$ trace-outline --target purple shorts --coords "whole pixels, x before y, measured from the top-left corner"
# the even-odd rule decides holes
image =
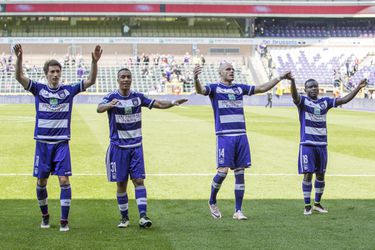
[[[325,173],[327,164],[327,147],[325,146],[318,146],[300,145],[299,154],[298,166],[298,170],[299,174],[310,173]]]
[[[145,179],[145,170],[144,165],[143,150],[142,146],[137,147],[133,148],[124,148],[117,146],[113,144],[110,144],[107,151],[106,156],[106,163],[107,175],[108,181],[113,182],[122,182],[128,180],[129,174],[131,179]]]
[[[36,145],[34,161],[34,167],[33,176],[39,178],[48,178],[50,174],[60,176],[72,176],[71,167],[70,153],[69,146],[69,142],[65,141],[54,144],[36,141]]]
[[[231,136],[217,136],[217,168],[224,167],[228,167],[232,169],[243,168],[247,168],[251,166],[251,158],[249,145],[246,133],[245,135]]]

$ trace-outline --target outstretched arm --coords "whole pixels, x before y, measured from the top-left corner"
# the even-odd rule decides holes
[[[116,106],[119,101],[116,99],[114,99],[110,102],[106,103],[102,103],[98,104],[97,111],[98,113],[102,113],[107,111],[112,108]]]
[[[337,106],[345,104],[352,100],[358,93],[358,92],[368,84],[366,77],[364,80],[363,78],[355,89],[345,96],[341,98],[337,98],[336,100],[336,104]]]
[[[286,72],[278,77],[271,80],[270,81],[260,85],[255,86],[254,92],[255,94],[262,93],[266,92],[272,88],[278,83],[282,80],[286,79],[290,80],[290,76],[291,72],[289,71]]]
[[[293,100],[294,103],[296,104],[300,103],[300,98],[301,98],[297,90],[294,77],[292,75],[290,79],[291,83],[291,92]]]
[[[194,69],[194,83],[195,89],[197,94],[200,94],[205,95],[206,91],[205,88],[203,88],[201,84],[199,79],[199,75],[200,75],[202,71],[202,67],[199,65],[197,65]]]
[[[153,107],[159,109],[166,109],[170,108],[174,106],[179,106],[179,105],[184,103],[188,101],[188,99],[180,99],[171,101],[161,100],[155,100]]]
[[[84,89],[86,89],[94,84],[95,84],[97,75],[97,63],[101,56],[103,51],[99,45],[98,44],[95,48],[94,52],[92,52],[92,60],[90,73],[88,79],[84,80]]]
[[[20,44],[16,44],[13,48],[17,59],[16,58],[15,73],[15,77],[18,82],[26,89],[28,86],[29,82],[29,78],[25,77],[23,73],[23,68],[22,64],[23,58],[23,52],[22,47]]]

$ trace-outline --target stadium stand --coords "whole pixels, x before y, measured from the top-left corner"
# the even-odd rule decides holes
[[[332,37],[375,37],[375,20],[367,18],[357,19],[350,18],[343,20],[341,19],[325,18],[258,18],[255,21],[255,36],[264,37],[301,37],[305,38]]]
[[[151,55],[151,63],[145,63],[141,61],[137,61],[138,56],[132,56],[128,55],[122,57],[127,59],[120,64],[116,64],[116,59],[109,55],[103,64],[99,66],[98,70],[97,84],[88,89],[88,93],[107,93],[117,88],[117,71],[123,67],[127,67],[132,71],[133,77],[133,89],[141,92],[153,94],[188,94],[194,92],[192,73],[195,64],[194,60],[190,63],[183,64],[183,56],[177,56],[172,60],[179,63],[173,63],[169,64],[160,62],[154,64],[153,59],[154,55]],[[89,73],[87,70],[88,66],[89,58],[75,59],[69,58],[64,60],[64,55],[55,55],[64,66],[62,72],[62,80],[66,83],[73,83],[86,78]],[[0,78],[0,93],[27,93],[23,89],[21,85],[17,83],[14,77],[14,67],[0,68],[2,72]],[[41,66],[34,65],[43,65],[45,60],[51,56],[38,54],[26,59],[32,63],[32,67],[26,63],[24,64],[25,74],[31,79],[45,82],[44,74]],[[218,57],[212,57],[208,56],[201,77],[202,82],[214,82],[218,81],[218,69],[219,63]],[[235,78],[237,82],[248,83],[250,80],[248,73],[242,71],[242,64],[236,60],[232,61],[236,67]],[[81,66],[86,69],[80,75],[78,72]],[[166,75],[166,71],[170,71],[170,77],[168,82]],[[6,59],[5,58],[6,65],[11,65]],[[181,87],[174,90],[174,85]],[[167,85],[171,85],[171,89],[167,89]],[[9,58],[9,55],[2,57]]]
[[[350,83],[355,84],[367,74],[369,75],[370,84],[374,85],[375,81],[374,74],[369,72],[375,72],[367,64],[372,61],[368,57],[373,58],[369,53],[369,48],[363,48],[359,47],[355,48],[333,47],[271,47],[267,49],[268,53],[265,57],[270,56],[265,60],[272,60],[271,66],[276,72],[278,75],[288,69],[292,71],[296,79],[296,83],[302,85],[308,78],[314,78],[323,85],[334,87],[335,70],[340,74],[340,79],[345,85]]]
[[[4,37],[119,37],[123,36],[138,37],[229,37],[233,38],[242,36],[241,26],[233,18],[145,18],[95,17],[76,17],[72,18],[66,17],[9,17],[7,18],[0,18],[0,25],[3,29],[0,35]],[[127,29],[125,33],[124,29],[125,25]]]

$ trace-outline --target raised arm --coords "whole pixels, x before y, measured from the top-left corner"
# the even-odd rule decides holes
[[[159,109],[166,109],[170,108],[174,106],[179,106],[179,105],[184,103],[188,101],[188,99],[179,99],[171,101],[161,100],[155,100],[153,107]]]
[[[297,90],[294,77],[292,75],[290,79],[291,83],[291,87],[290,88],[293,100],[294,103],[297,104],[300,102],[300,98],[301,98]]]
[[[195,89],[197,94],[200,94],[205,95],[206,91],[205,88],[203,88],[201,84],[199,79],[199,75],[200,75],[202,71],[202,67],[199,65],[197,65],[194,69],[194,83]]]
[[[23,52],[22,47],[20,44],[16,44],[13,48],[17,59],[16,58],[15,73],[15,77],[18,82],[26,89],[28,86],[29,82],[29,78],[25,77],[23,73],[23,68],[22,64],[23,58]]]
[[[337,98],[336,100],[336,104],[337,106],[345,104],[352,100],[358,93],[362,88],[366,87],[368,83],[366,78],[364,79],[362,79],[355,89],[345,96],[341,98]]]
[[[94,52],[92,52],[92,60],[90,73],[88,77],[88,79],[84,80],[84,88],[86,89],[94,84],[95,84],[97,75],[97,63],[101,56],[103,51],[99,45],[98,44],[95,48]]]
[[[255,86],[254,92],[255,94],[262,93],[266,92],[272,88],[278,83],[282,80],[286,79],[290,80],[290,76],[291,72],[289,71],[286,72],[278,77],[275,78],[271,80],[270,81],[260,85]]]
[[[117,99],[113,99],[113,100],[107,103],[102,103],[98,104],[97,111],[98,113],[102,113],[107,111],[112,108],[116,106],[119,101]]]

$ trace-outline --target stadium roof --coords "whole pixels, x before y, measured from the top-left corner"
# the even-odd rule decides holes
[[[258,0],[252,1],[242,0],[207,0],[203,1],[193,0],[188,1],[184,0],[147,0],[143,1],[115,0],[105,2],[97,0],[38,0],[34,1],[18,0],[0,0],[0,13],[4,16],[113,16],[215,16],[250,17],[259,16],[282,17],[375,17],[375,1],[332,0],[328,1],[308,0],[297,0],[279,1],[272,0],[262,1]]]

